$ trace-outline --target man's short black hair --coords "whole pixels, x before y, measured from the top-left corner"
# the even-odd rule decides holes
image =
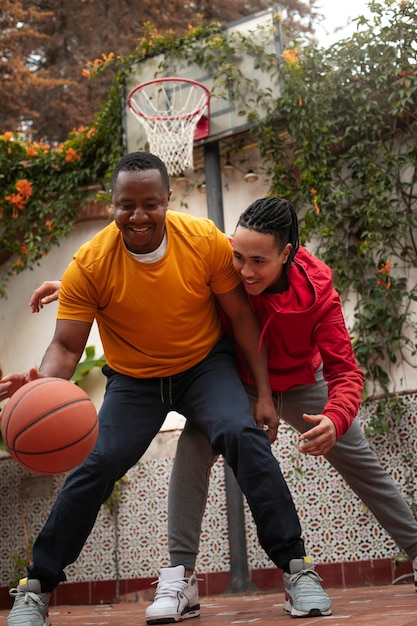
[[[117,177],[121,171],[143,171],[153,169],[159,170],[163,182],[168,192],[170,191],[170,181],[166,166],[162,160],[157,156],[153,154],[145,152],[138,152],[129,153],[119,160],[114,169],[112,179],[112,188],[114,188]]]

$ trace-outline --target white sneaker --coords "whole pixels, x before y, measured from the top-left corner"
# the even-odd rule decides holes
[[[415,557],[412,562],[412,563],[414,578],[415,591],[417,592],[417,557]]]
[[[198,617],[200,614],[200,607],[198,595],[198,583],[195,575],[185,578],[185,567],[181,565],[174,567],[162,568],[159,577],[153,603],[146,610],[146,623],[150,625],[161,624],[176,623],[188,618]]]
[[[314,569],[314,565],[309,557],[304,557],[299,559],[292,559],[289,564],[290,573],[284,573],[283,577],[285,590],[285,598],[283,608],[287,612],[293,617],[314,617],[331,615],[331,601],[329,597],[323,589],[320,584],[322,580]]]

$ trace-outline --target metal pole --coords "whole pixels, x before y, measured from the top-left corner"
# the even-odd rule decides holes
[[[231,581],[224,593],[240,593],[248,591],[258,591],[257,587],[250,581],[247,556],[243,495],[231,468],[225,462],[225,483],[228,529]],[[207,204],[208,217],[214,221],[218,228],[224,232],[224,216],[222,190],[219,142],[205,143],[204,150],[204,160]]]
[[[250,580],[247,556],[245,525],[243,498],[242,493],[231,468],[225,463],[224,467],[225,477],[227,509],[228,529],[230,561],[231,581],[223,593],[241,593],[249,591],[258,591],[258,589]]]
[[[209,143],[204,145],[204,164],[205,172],[206,194],[208,217],[214,221],[218,228],[224,232],[224,217],[222,192],[221,173],[220,162],[219,141]]]

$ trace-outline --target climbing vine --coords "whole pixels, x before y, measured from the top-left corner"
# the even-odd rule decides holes
[[[38,142],[20,133],[9,131],[0,136],[0,261],[3,265],[0,275],[0,297],[7,298],[7,285],[10,277],[33,267],[55,246],[70,233],[86,199],[85,186],[101,182],[105,196],[107,177],[112,164],[123,155],[122,130],[120,120],[121,85],[116,82],[112,88],[102,110],[90,126],[73,130],[61,145],[51,145],[43,141]]]
[[[286,51],[284,68],[285,92],[259,130],[261,147],[271,178],[271,193],[290,197],[300,214],[302,241],[316,243],[318,255],[332,267],[336,286],[342,295],[356,299],[355,320],[352,333],[356,356],[366,372],[370,391],[382,390],[387,395],[391,385],[390,368],[401,361],[415,366],[416,343],[417,253],[417,66],[417,21],[414,2],[371,2],[372,18],[359,18],[357,33],[325,50],[313,45]]]

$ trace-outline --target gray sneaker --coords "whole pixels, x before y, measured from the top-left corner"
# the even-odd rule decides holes
[[[10,613],[7,618],[7,626],[50,626],[51,622],[48,616],[48,606],[50,593],[41,593],[41,585],[40,580],[24,578],[19,581],[17,588],[10,589],[9,594],[15,597],[14,604]]]
[[[412,563],[414,578],[415,591],[417,592],[417,557],[415,557],[412,562]]]
[[[283,607],[286,612],[290,613],[292,617],[314,617],[331,615],[331,600],[323,589],[320,584],[322,580],[314,569],[314,566],[309,557],[291,560],[289,564],[290,573],[284,573],[283,577],[285,590],[285,598]]]

